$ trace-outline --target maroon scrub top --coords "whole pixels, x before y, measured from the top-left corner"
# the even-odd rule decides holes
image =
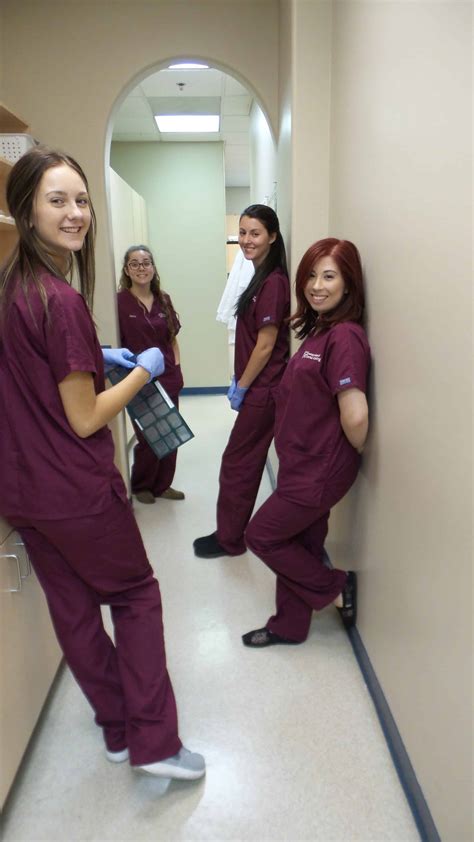
[[[303,505],[314,506],[319,504],[326,482],[344,474],[356,476],[361,457],[347,439],[342,429],[337,394],[345,389],[356,388],[366,393],[370,361],[370,349],[365,332],[361,326],[352,322],[343,322],[324,332],[307,337],[288,364],[278,390],[275,430],[275,445],[279,459],[278,491],[286,499]]]
[[[118,310],[121,344],[136,354],[140,353],[150,347],[159,347],[164,356],[165,369],[158,379],[168,393],[176,396],[183,387],[183,380],[180,365],[176,365],[172,343],[166,315],[158,297],[155,295],[150,313],[146,308],[129,290],[123,290],[118,293]],[[176,336],[181,326],[169,296],[162,292],[163,297],[170,312]]]
[[[285,320],[289,316],[290,304],[290,293],[288,276],[280,269],[276,269],[268,275],[257,294],[253,298],[245,313],[237,318],[234,366],[235,377],[238,382],[244,371],[256,343],[259,330],[268,325],[276,325],[278,329],[277,339],[269,361],[250,386],[245,398],[245,403],[249,405],[262,406],[266,404],[270,393],[278,385],[286,366],[289,355],[289,329]]]
[[[0,462],[2,467],[0,486],[0,513],[7,517],[28,517],[35,519],[56,520],[100,513],[110,506],[115,492],[126,501],[127,495],[121,476],[114,464],[114,446],[110,430],[105,426],[89,437],[82,439],[72,429],[66,417],[57,386],[73,371],[91,372],[94,376],[94,387],[97,394],[105,389],[103,358],[91,316],[83,297],[65,282],[44,272],[40,276],[47,296],[48,310],[46,315],[38,290],[31,284],[27,300],[16,278],[16,288],[0,340]]]

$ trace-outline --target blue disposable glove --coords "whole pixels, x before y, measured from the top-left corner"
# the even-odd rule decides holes
[[[235,392],[237,386],[236,383],[236,379],[234,375],[232,378],[231,384],[229,388],[227,393],[227,397],[229,401],[230,402]]]
[[[145,369],[150,375],[148,382],[163,373],[165,369],[164,357],[160,349],[156,347],[151,347],[136,356],[136,361],[137,365]]]
[[[130,369],[134,368],[136,364],[136,357],[131,351],[125,348],[102,348],[105,373],[115,366],[121,366]]]
[[[248,391],[248,387],[241,387],[236,384],[235,390],[232,397],[230,401],[231,408],[238,412],[244,400],[246,392]]]

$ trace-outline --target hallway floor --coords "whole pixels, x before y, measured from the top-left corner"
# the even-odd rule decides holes
[[[273,610],[274,576],[251,553],[232,559],[203,560],[193,557],[192,539],[213,531],[219,461],[234,417],[224,397],[190,396],[180,402],[182,412],[196,437],[180,449],[174,487],[186,491],[185,502],[161,500],[151,507],[135,502],[136,516],[161,585],[169,669],[178,702],[181,736],[186,747],[206,755],[207,777],[191,783],[160,780],[133,772],[127,764],[112,765],[105,758],[101,735],[93,721],[90,709],[67,669],[62,674],[8,804],[3,835],[4,842],[132,842],[140,840],[207,842],[296,842],[303,839],[318,842],[410,842],[419,838],[370,698],[336,609],[330,608],[314,617],[310,638],[301,646],[252,650],[242,646],[240,634],[263,625]],[[271,490],[266,474],[259,493],[262,502]]]

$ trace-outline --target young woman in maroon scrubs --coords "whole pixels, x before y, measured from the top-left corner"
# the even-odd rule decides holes
[[[0,458],[2,468],[0,511],[20,533],[47,599],[55,630],[67,663],[94,710],[96,723],[102,728],[107,758],[115,763],[129,759],[133,766],[160,777],[197,778],[205,773],[204,758],[183,748],[178,733],[176,704],[166,665],[160,591],[144,549],[121,476],[114,465],[114,447],[108,424],[150,379],[163,370],[163,357],[158,348],[149,348],[131,363],[128,349],[101,350],[89,308],[93,299],[95,218],[84,173],[73,158],[43,147],[36,147],[20,158],[9,175],[6,200],[19,232],[19,243],[0,271]],[[131,368],[129,376],[105,391],[104,361]],[[115,645],[105,631],[101,616],[101,603],[110,606],[115,632]],[[82,295],[70,285],[73,270],[79,282]]]
[[[143,245],[129,247],[125,254],[119,286],[118,301],[118,311],[121,343],[136,355],[152,346],[158,346],[164,355],[165,369],[158,379],[177,407],[183,383],[177,335],[180,329],[180,323],[169,296],[161,290],[159,277],[150,248]],[[184,500],[184,493],[171,487],[176,468],[177,450],[159,461],[136,426],[137,444],[134,449],[134,459],[131,478],[132,491],[140,502],[152,505],[158,497],[175,500]]]
[[[248,287],[240,296],[236,310],[237,320],[235,350],[235,374],[228,395],[231,406],[238,414],[222,459],[219,481],[220,486],[217,504],[217,530],[212,534],[196,539],[193,544],[196,556],[207,558],[240,555],[246,551],[244,533],[254,507],[268,451],[274,432],[275,410],[275,393],[287,363],[289,352],[289,334],[287,321],[289,316],[290,296],[285,249],[276,214],[269,206],[255,204],[243,211],[239,225],[239,243],[245,257],[254,263],[255,273]]]
[[[280,460],[276,490],[253,517],[246,531],[247,546],[276,573],[276,611],[264,627],[243,635],[243,644],[254,647],[301,643],[307,638],[313,612],[333,603],[338,607],[346,627],[356,622],[356,574],[324,565],[323,552],[330,509],[345,495],[355,480],[368,430],[367,381],[370,362],[370,350],[363,326],[364,296],[361,262],[356,248],[350,241],[328,238],[313,244],[302,258],[296,276],[297,311],[291,320],[297,337],[304,340],[289,363],[278,390],[274,443]]]

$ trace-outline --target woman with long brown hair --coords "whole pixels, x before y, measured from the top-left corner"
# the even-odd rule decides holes
[[[114,445],[107,425],[146,384],[163,370],[163,356],[156,346],[139,355],[135,364],[128,349],[101,351],[91,313],[94,288],[94,248],[95,218],[85,174],[73,157],[37,146],[19,159],[9,174],[6,199],[19,233],[19,243],[0,270],[0,461],[2,468],[0,511],[20,533],[47,601],[58,640],[71,670],[92,707],[104,737],[107,759],[113,762],[129,761],[136,768],[161,777],[192,779],[205,774],[204,758],[185,749],[178,735],[176,703],[166,664],[160,591],[144,548],[122,478],[114,464]],[[132,369],[120,383],[105,390],[104,360]],[[101,612],[102,604],[109,605],[114,626],[114,643],[104,628]],[[81,292],[71,286],[75,272]]]
[[[161,289],[160,279],[151,250],[145,245],[132,245],[125,251],[117,299],[121,343],[135,354],[139,354],[149,347],[156,346],[163,352],[165,368],[158,379],[177,407],[179,403],[179,394],[183,386],[183,379],[180,363],[180,351],[177,338],[181,325],[169,295]],[[131,478],[132,491],[139,501],[146,504],[153,504],[157,497],[174,500],[184,500],[184,493],[171,487],[176,468],[177,450],[162,459],[157,459],[136,425],[137,442],[135,446]]]

